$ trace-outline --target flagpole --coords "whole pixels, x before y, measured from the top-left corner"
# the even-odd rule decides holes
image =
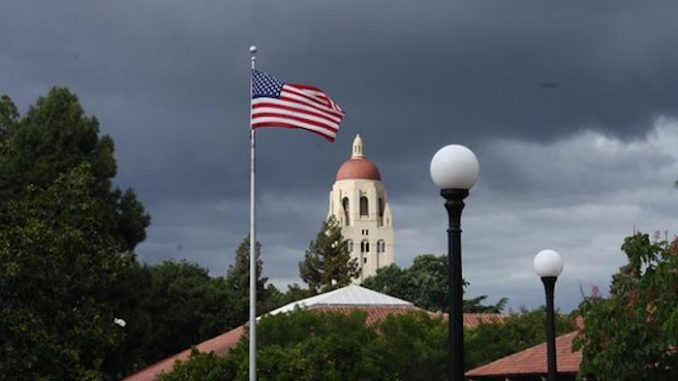
[[[256,166],[255,155],[255,130],[252,126],[252,118],[251,114],[252,106],[252,71],[250,77],[250,156],[251,160],[250,167],[250,256],[250,280],[249,323],[249,381],[256,381],[256,224],[255,201],[255,170]],[[251,56],[251,70],[255,71],[256,54],[257,50],[256,46],[251,46],[249,49]]]

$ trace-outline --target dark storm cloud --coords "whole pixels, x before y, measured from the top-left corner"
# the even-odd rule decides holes
[[[628,142],[645,142],[657,125],[657,117],[678,117],[678,23],[678,4],[671,2],[599,1],[555,4],[541,1],[331,1],[158,1],[90,2],[5,1],[0,12],[0,91],[13,97],[23,110],[53,85],[67,86],[79,95],[87,113],[98,116],[104,132],[114,137],[119,168],[118,184],[133,187],[154,217],[148,240],[139,249],[142,258],[152,261],[186,256],[222,274],[248,227],[248,45],[259,45],[258,67],[288,81],[320,85],[348,112],[335,145],[303,132],[271,129],[258,133],[258,171],[261,235],[272,278],[288,280],[297,276],[296,264],[326,214],[328,192],[339,164],[349,156],[352,137],[359,132],[365,140],[367,155],[378,164],[392,200],[403,266],[419,251],[442,251],[440,237],[429,233],[444,220],[429,221],[440,205],[428,175],[428,162],[436,149],[447,142],[459,142],[475,148],[484,169],[477,197],[504,217],[485,209],[486,224],[523,222],[538,230],[550,218],[537,223],[516,217],[514,208],[526,207],[536,213],[551,201],[555,208],[585,207],[612,194],[619,200],[609,207],[622,218],[637,218],[637,209],[623,207],[627,202],[637,206],[640,200],[618,190],[632,187],[634,180],[657,188],[661,181],[654,168],[673,181],[675,158],[665,151],[637,152],[624,145]],[[673,204],[665,199],[643,204],[661,224]],[[507,229],[511,234],[479,224],[476,228],[494,231],[497,240],[510,240],[526,232]],[[589,144],[589,139],[607,138],[620,150],[610,151]],[[618,232],[608,232],[596,245],[620,239]],[[492,258],[497,249],[478,243],[476,248]],[[659,143],[653,141],[645,146],[655,149]]]
[[[182,156],[172,154],[200,146],[207,162],[219,157],[222,147],[235,152],[241,147],[246,121],[246,48],[249,43],[260,44],[260,66],[288,80],[316,83],[330,90],[348,111],[343,139],[350,139],[351,132],[361,131],[372,144],[372,155],[406,161],[423,156],[415,146],[403,152],[404,140],[394,139],[383,145],[378,139],[392,129],[416,136],[422,148],[444,139],[472,141],[495,135],[544,140],[568,134],[577,129],[594,128],[625,136],[643,134],[657,114],[673,115],[678,94],[678,50],[673,42],[675,6],[612,2],[601,5],[580,4],[552,5],[539,2],[435,2],[425,7],[411,2],[265,2],[193,3],[148,1],[132,3],[87,3],[46,4],[42,2],[14,4],[20,10],[5,12],[3,45],[7,56],[17,60],[7,68],[46,86],[56,82],[71,86],[86,100],[99,96],[105,114],[131,114],[145,122],[118,123],[119,116],[104,127],[115,136],[120,129],[149,130],[140,144],[157,137],[161,125],[168,145],[156,148],[177,166],[187,162]],[[273,145],[270,156],[286,155],[295,163],[305,158],[309,151],[293,139],[292,146]],[[305,173],[321,169],[312,160],[302,164],[297,180],[306,179]],[[111,98],[120,100],[115,109],[106,110]],[[539,85],[546,81],[559,84],[550,90]]]

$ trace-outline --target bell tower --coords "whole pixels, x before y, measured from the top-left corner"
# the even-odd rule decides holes
[[[363,141],[359,134],[354,138],[351,158],[343,163],[337,173],[335,182],[329,195],[329,205],[328,218],[333,215],[341,225],[344,238],[348,240],[351,257],[357,259],[361,270],[361,275],[353,281],[359,284],[366,278],[376,274],[377,269],[394,263],[394,243],[391,213],[387,194],[382,182],[378,168],[371,161],[366,158]]]

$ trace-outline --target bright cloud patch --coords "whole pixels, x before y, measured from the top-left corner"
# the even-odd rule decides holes
[[[651,233],[657,230],[678,234],[678,192],[673,185],[678,176],[678,122],[661,118],[643,139],[626,141],[589,131],[547,145],[513,140],[495,140],[480,148],[481,180],[469,197],[463,219],[464,275],[471,284],[470,295],[488,294],[492,300],[508,295],[512,307],[542,305],[543,289],[532,268],[532,258],[541,249],[552,248],[561,252],[565,262],[565,269],[557,285],[558,305],[567,310],[576,307],[581,298],[581,290],[588,293],[591,285],[607,287],[611,275],[626,259],[619,249],[624,237],[629,235],[636,229]],[[445,253],[444,225],[445,218],[441,203],[432,195],[424,200],[418,197],[394,201],[398,263],[408,265],[414,255],[424,252]]]

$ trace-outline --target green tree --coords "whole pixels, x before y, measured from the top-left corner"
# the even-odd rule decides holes
[[[447,337],[446,324],[439,318],[434,318],[420,311],[398,316],[393,315],[374,325],[366,324],[366,312],[357,311],[350,314],[296,310],[288,314],[266,316],[258,323],[258,378],[263,381],[325,380],[330,381],[357,380],[388,381],[393,380],[428,380],[444,378],[446,362],[445,342]],[[224,357],[194,352],[189,360],[176,365],[173,371],[160,377],[160,381],[187,381],[208,379],[247,381],[248,340],[241,340],[237,347]],[[216,373],[224,378],[209,378]]]
[[[0,329],[0,379],[61,380],[98,380],[104,376],[102,368],[108,354],[115,351],[124,336],[124,330],[113,324],[113,319],[119,316],[121,301],[115,298],[119,281],[124,280],[135,263],[134,255],[119,252],[116,240],[109,235],[100,234],[106,223],[98,218],[98,201],[92,190],[96,180],[88,163],[83,164],[57,177],[52,184],[43,189],[30,185],[21,199],[3,199],[3,223],[0,232]]]
[[[348,248],[348,243],[341,234],[341,227],[334,217],[330,217],[327,221],[323,222],[322,227],[315,240],[311,242],[309,248],[305,253],[304,260],[299,263],[300,276],[313,292],[323,292],[349,285],[352,279],[360,275],[360,271],[356,258],[351,258]]]
[[[584,327],[574,347],[583,349],[583,359],[580,369],[580,377],[592,376],[598,380],[639,381],[648,380],[678,380],[678,358],[676,351],[678,342],[678,238],[671,244],[665,241],[653,240],[646,234],[638,234],[625,238],[622,248],[629,260],[612,278],[609,298],[602,298],[597,295],[585,298],[579,307],[584,320]]]
[[[187,360],[177,362],[171,372],[160,374],[159,380],[164,381],[230,381],[235,379],[238,372],[238,365],[234,356],[219,356],[212,352],[207,353],[199,352],[197,349],[193,348]]]
[[[0,96],[0,156],[3,152],[3,141],[5,141],[12,131],[16,125],[18,121],[19,116],[18,109],[9,97],[5,95]]]
[[[225,281],[228,288],[233,292],[234,298],[234,302],[233,307],[235,311],[236,320],[240,325],[249,319],[249,301],[250,279],[250,242],[249,235],[245,237],[236,250],[234,263],[229,265]],[[275,306],[269,306],[269,294],[274,298],[280,292],[271,285],[267,287],[266,283],[268,278],[262,276],[263,268],[263,262],[261,258],[261,244],[257,242],[255,248],[257,314],[262,313]]]
[[[376,275],[370,276],[363,280],[360,286],[367,288],[396,297],[413,302],[415,305],[420,306],[413,299],[416,293],[413,290],[413,282],[407,269],[402,269],[395,264],[392,264],[378,269]]]
[[[369,277],[362,282],[362,286],[380,292],[409,301],[422,308],[433,311],[447,311],[448,307],[447,302],[449,293],[448,286],[447,257],[430,254],[423,254],[415,257],[411,266],[405,269],[401,269],[395,264],[378,269],[376,275]],[[507,299],[503,298],[494,306],[483,305],[482,302],[487,296],[480,296],[473,299],[464,300],[464,312],[500,312],[506,303]],[[465,287],[469,284],[464,281]]]
[[[107,352],[102,365],[102,373],[109,379],[117,380],[148,364],[146,348],[152,338],[151,329],[151,318],[147,306],[150,290],[150,275],[148,269],[136,260],[130,260],[124,271],[120,273],[116,283],[108,287],[109,294],[107,302],[111,305],[116,317],[123,319],[126,323],[124,328],[116,326],[123,334],[116,346]],[[127,252],[127,255],[133,258],[133,254]]]
[[[123,191],[111,186],[116,170],[112,140],[107,136],[100,137],[98,120],[85,115],[76,96],[64,88],[53,88],[21,116],[9,97],[0,97],[0,272],[0,306],[2,310],[0,368],[0,379],[18,378],[39,380],[64,379],[108,379],[123,374],[139,362],[139,346],[148,321],[141,306],[145,276],[132,251],[144,238],[150,218],[131,190]],[[124,329],[112,324],[114,316],[130,322]]]
[[[446,311],[449,298],[447,260],[447,256],[436,256],[432,254],[427,254],[415,257],[411,266],[407,271],[412,282],[411,292],[413,293],[411,301],[422,308],[435,311]],[[464,288],[469,284],[463,280]]]
[[[448,332],[447,323],[439,317],[434,318],[423,312],[399,315],[391,315],[376,324],[375,328],[379,335],[367,349],[373,356],[372,360],[377,371],[386,380],[409,380],[414,381],[445,380],[448,355],[447,348]]]
[[[113,155],[114,147],[112,139],[107,136],[99,137],[99,124],[97,118],[85,116],[77,97],[66,89],[54,87],[45,97],[40,97],[24,116],[19,117],[17,110],[8,97],[4,96],[0,102],[0,140],[5,134],[3,148],[0,152],[0,199],[15,199],[25,194],[26,187],[31,186],[45,190],[61,175],[84,163],[88,164],[94,180],[91,184],[93,195],[100,206],[94,210],[101,221],[101,233],[115,237],[121,251],[130,251],[145,238],[145,228],[150,224],[150,218],[131,190],[123,191],[112,186],[112,179],[116,173],[116,164]]]
[[[151,277],[149,297],[145,305],[151,320],[150,333],[151,337],[146,346],[144,356],[145,362],[151,363],[190,347],[242,323],[236,320],[236,315],[232,308],[235,298],[222,277],[211,278],[207,270],[194,263],[166,261],[158,265],[147,267]]]

